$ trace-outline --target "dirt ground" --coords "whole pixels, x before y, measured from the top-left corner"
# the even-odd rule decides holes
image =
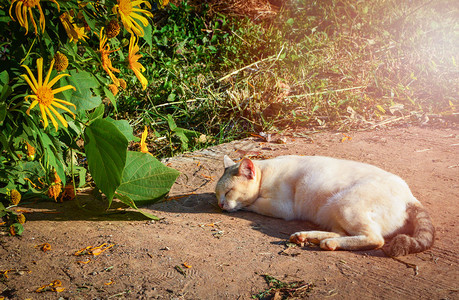
[[[90,195],[80,194],[78,199],[64,203],[42,202],[20,206],[28,220],[22,237],[0,236],[0,271],[12,270],[0,277],[0,298],[17,299],[248,299],[271,289],[275,300],[288,294],[286,287],[275,295],[275,285],[269,286],[266,279],[273,277],[287,284],[298,283],[289,290],[291,297],[319,299],[459,299],[458,217],[459,213],[459,130],[455,128],[440,129],[405,126],[397,128],[348,133],[348,138],[342,134],[326,132],[310,135],[299,133],[286,136],[286,144],[268,143],[255,137],[222,145],[172,158],[164,162],[182,172],[171,192],[171,200],[150,206],[146,210],[160,217],[160,221],[147,221],[139,213],[114,210],[107,214]],[[314,224],[270,218],[249,212],[221,213],[213,193],[216,182],[223,171],[222,158],[225,153],[236,159],[244,155],[268,158],[284,154],[323,155],[356,160],[370,163],[399,175],[407,181],[415,195],[429,211],[436,226],[437,234],[434,247],[422,253],[406,256],[397,260],[386,257],[381,250],[353,252],[340,251],[332,252],[322,251],[316,247],[287,247],[286,238],[295,231],[315,228]],[[74,256],[75,252],[88,246],[98,246],[104,244],[113,246],[97,256],[90,255]],[[59,279],[64,290],[58,293],[49,286],[48,290],[38,294],[35,289]],[[38,245],[49,242],[51,250],[43,252]],[[77,207],[84,206],[85,212]]]

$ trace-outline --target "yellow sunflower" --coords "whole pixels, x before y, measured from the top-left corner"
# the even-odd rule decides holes
[[[44,15],[42,9],[40,5],[40,0],[12,0],[9,10],[9,14],[12,19],[15,20],[11,13],[14,4],[16,3],[15,11],[16,17],[19,21],[20,25],[26,29],[26,35],[28,32],[28,20],[27,13],[29,13],[30,18],[33,24],[35,31],[36,36],[37,34],[37,25],[34,19],[32,11],[32,7],[37,7],[39,11],[40,15],[39,20],[40,27],[43,33],[45,30],[45,20]],[[60,10],[59,4],[54,0],[49,0],[57,5],[58,10]]]
[[[21,75],[29,85],[35,95],[26,95],[25,100],[29,98],[34,99],[26,113],[29,114],[31,109],[35,107],[38,103],[39,105],[44,123],[44,128],[48,127],[48,120],[47,115],[50,118],[57,132],[58,129],[58,124],[53,115],[53,113],[66,128],[68,126],[67,122],[54,107],[59,108],[68,112],[74,117],[75,117],[74,113],[61,104],[72,106],[76,109],[75,105],[71,103],[54,97],[54,95],[63,91],[70,89],[77,90],[73,85],[67,85],[56,89],[52,89],[52,86],[65,76],[71,76],[68,74],[61,74],[50,80],[50,76],[54,65],[54,58],[51,62],[51,65],[44,81],[42,76],[43,66],[43,58],[39,58],[37,61],[37,69],[38,81],[34,76],[28,66],[22,65],[26,70],[29,76],[25,74]]]
[[[138,78],[142,85],[142,88],[144,91],[148,84],[148,80],[143,76],[142,72],[144,72],[145,68],[137,61],[143,56],[140,54],[135,54],[139,51],[139,47],[137,43],[136,37],[133,35],[131,35],[129,48],[129,52],[128,59],[129,65],[128,67],[132,70],[133,70],[137,78]]]
[[[85,34],[85,30],[84,26],[79,27],[73,19],[73,11],[70,12],[72,13],[65,12],[59,16],[59,18],[70,40],[70,42],[74,41],[75,42],[81,39],[84,39],[89,37]]]
[[[101,28],[100,34],[99,39],[100,37],[100,44],[99,51],[101,55],[102,67],[108,74],[116,86],[120,85],[119,81],[113,73],[114,72],[120,73],[120,70],[113,67],[109,55],[115,51],[120,50],[118,49],[114,50],[110,50],[110,46],[111,45],[107,44],[108,39],[103,33],[103,29],[105,28]]]
[[[147,10],[139,8],[138,6],[143,3],[149,8],[151,9],[151,5],[148,1],[138,0],[133,1],[129,0],[117,0],[118,4],[113,7],[112,11],[120,16],[122,22],[124,26],[129,33],[138,35],[139,36],[143,36],[144,34],[143,28],[137,23],[136,19],[142,23],[145,28],[149,23],[147,19],[140,14],[145,14],[146,16],[153,17],[153,14]]]

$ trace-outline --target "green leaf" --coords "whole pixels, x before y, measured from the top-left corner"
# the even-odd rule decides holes
[[[91,122],[97,119],[102,119],[105,111],[105,106],[104,104],[100,104],[91,114],[90,112],[89,118],[89,122]]]
[[[116,112],[117,110],[117,106],[115,97],[111,91],[105,87],[103,89],[105,94],[110,101],[113,106],[115,110]]]
[[[3,87],[1,91],[0,97],[0,101],[2,102],[6,102],[6,100],[12,92],[12,88],[8,85],[3,85]]]
[[[70,90],[64,91],[62,93],[67,100],[76,105],[78,112],[92,109],[100,105],[102,102],[100,95],[97,94],[97,89],[99,84],[95,78],[88,72],[84,71],[70,70],[69,72],[71,76],[67,77],[61,79],[61,86],[69,84],[74,86],[77,90],[76,91]]]
[[[133,141],[137,142],[141,140],[137,137],[133,135],[133,130],[128,121],[126,120],[115,120],[109,117],[107,117],[106,120],[114,124],[123,134],[127,139],[129,141]]]
[[[24,229],[22,225],[23,224],[17,223],[15,223],[11,225],[14,229],[15,234],[21,236],[24,230]]]
[[[5,207],[1,201],[0,204],[0,218],[1,218],[7,214],[7,211]]]
[[[85,10],[80,10],[84,16],[84,18],[90,28],[93,32],[95,32],[99,33],[99,32],[96,26],[96,20],[94,18],[87,14]],[[92,4],[91,2],[88,3]],[[94,10],[95,12],[95,9]]]
[[[144,27],[142,23],[140,21],[139,25],[143,28],[144,32],[144,36],[142,37],[151,48],[152,46],[152,28],[151,24],[148,24],[148,26]]]
[[[120,194],[117,193],[116,196],[117,200],[118,199],[125,204],[135,209],[142,214],[147,217],[154,220],[159,220],[161,219],[156,216],[141,210],[137,207],[133,200],[127,196]]]
[[[176,128],[174,131],[177,136],[180,140],[181,141],[181,145],[182,149],[187,150],[188,150],[188,144],[189,140],[185,133],[185,129],[181,128]]]
[[[178,127],[177,126],[174,120],[173,121],[173,117],[169,114],[167,116],[167,120],[169,127],[171,131],[176,131],[174,130]]]
[[[7,110],[6,104],[2,102],[0,104],[0,124],[4,121],[6,116]]]
[[[56,138],[51,135],[47,133],[42,131],[38,131],[39,138],[43,148],[43,156],[44,154],[43,160],[55,169],[58,175],[61,180],[63,185],[67,184],[66,183],[66,179],[65,172],[62,155],[62,148],[55,146],[60,143]]]
[[[104,119],[97,119],[86,128],[84,133],[85,147],[85,151],[88,162],[89,170],[98,188],[106,195],[109,200],[110,205],[114,194],[121,182],[121,178],[126,161],[126,157],[128,142],[126,138],[120,130],[112,123]]]
[[[7,85],[9,81],[9,75],[7,71],[6,70],[0,73],[0,84],[3,85]]]
[[[175,100],[176,96],[176,94],[172,92],[172,93],[169,94],[167,98],[168,103],[169,102],[173,102]]]
[[[131,199],[138,205],[144,205],[156,202],[166,195],[180,173],[176,170],[165,166],[150,154],[138,152],[128,151],[126,165],[123,173],[121,185],[117,188],[117,193],[127,196]]]

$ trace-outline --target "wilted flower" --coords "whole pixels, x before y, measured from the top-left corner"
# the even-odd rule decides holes
[[[12,225],[9,227],[9,231],[12,236],[15,236],[16,234],[15,227],[16,226]]]
[[[148,134],[148,130],[146,126],[145,127],[144,132],[143,132],[141,137],[140,148],[141,152],[150,154],[151,155],[152,155],[148,150],[146,143],[146,139]]]
[[[113,73],[114,72],[120,73],[120,70],[113,67],[109,55],[113,52],[119,50],[110,50],[110,46],[111,45],[107,44],[108,39],[103,33],[103,29],[105,28],[101,28],[100,34],[99,39],[100,37],[99,51],[101,55],[102,67],[108,74],[116,86],[120,86],[119,81]]]
[[[142,72],[144,72],[145,68],[138,61],[142,56],[141,54],[137,54],[138,50],[139,52],[139,47],[137,43],[136,37],[133,35],[131,35],[129,47],[129,52],[128,59],[129,65],[128,67],[132,70],[133,70],[136,76],[139,80],[140,81],[142,86],[142,90],[145,90],[148,84],[148,80],[143,76]]]
[[[85,29],[84,25],[82,26],[78,26],[78,25],[74,20],[73,15],[73,11],[71,11],[70,14],[67,12],[65,12],[59,16],[59,18],[70,40],[70,42],[74,41],[75,42],[81,39],[84,39],[89,37],[85,34]]]
[[[52,182],[48,189],[47,195],[49,196],[47,197],[53,198],[57,203],[57,198],[60,194],[62,189],[62,185],[61,180],[59,176],[55,170],[54,170],[50,178]]]
[[[114,84],[110,84],[108,87],[108,88],[112,93],[115,97],[117,95],[119,91],[118,87]]]
[[[124,89],[128,88],[127,87],[127,84],[125,80],[121,78],[119,80],[120,86]]]
[[[26,141],[26,145],[27,157],[28,161],[33,161],[35,157],[35,148]]]
[[[55,280],[49,284],[43,286],[35,290],[36,293],[39,293],[47,291],[62,292],[66,289],[62,287],[62,284],[60,280]]]
[[[161,7],[165,7],[169,2],[169,0],[159,0],[159,3]]]

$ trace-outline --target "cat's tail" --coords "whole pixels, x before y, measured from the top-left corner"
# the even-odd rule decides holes
[[[390,243],[386,251],[389,256],[397,257],[413,253],[421,252],[428,249],[433,245],[435,236],[435,230],[430,217],[426,210],[419,204],[408,204],[407,211],[409,219],[413,226],[413,232],[412,236],[401,234],[395,236]]]

